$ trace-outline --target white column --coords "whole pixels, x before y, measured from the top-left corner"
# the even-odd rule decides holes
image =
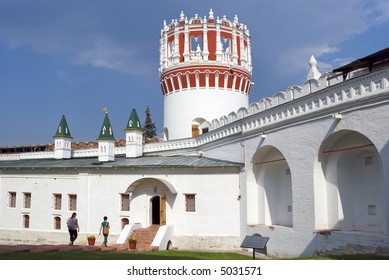
[[[237,35],[236,28],[235,25],[232,29],[232,60],[233,64],[237,64],[238,60],[237,47]]]
[[[217,20],[216,27],[216,61],[219,62],[222,60],[222,52],[221,47],[222,49],[221,37],[220,25],[219,20]]]
[[[205,19],[203,26],[203,59],[204,61],[208,61],[209,52],[208,45],[207,30],[208,32],[207,23]]]
[[[180,54],[179,53],[179,26],[177,25],[175,26],[174,35],[174,49],[173,60],[175,65],[179,63]]]
[[[189,27],[187,19],[184,26],[184,40],[185,38],[184,47],[184,51],[183,56],[184,54],[184,60],[185,62],[189,62],[190,60],[189,43]]]
[[[247,55],[245,51],[244,42],[244,34],[243,25],[241,25],[240,32],[240,57],[241,65],[242,67],[246,67],[247,61]]]

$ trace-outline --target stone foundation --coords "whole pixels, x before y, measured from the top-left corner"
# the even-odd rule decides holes
[[[238,236],[174,236],[172,243],[172,248],[183,250],[192,250],[221,251],[234,251],[241,250],[240,246],[242,241],[242,238]]]

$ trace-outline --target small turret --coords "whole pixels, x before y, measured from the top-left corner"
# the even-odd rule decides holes
[[[125,131],[126,135],[126,157],[132,157],[130,158],[141,157],[143,154],[143,147],[142,143],[143,137],[142,138],[143,130],[143,129],[141,125],[137,114],[135,109],[132,109],[129,120],[128,119],[127,125],[124,131]]]
[[[54,155],[55,159],[66,159],[71,158],[71,140],[72,138],[67,123],[65,116],[62,116],[60,123],[56,131],[56,134],[52,137],[55,139],[54,150]]]
[[[114,161],[115,156],[114,152],[114,148],[115,140],[112,127],[108,116],[108,112],[105,112],[105,116],[102,127],[101,128],[99,136],[97,140],[98,142],[98,160],[101,161]]]

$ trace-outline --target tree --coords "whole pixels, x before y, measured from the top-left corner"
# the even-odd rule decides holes
[[[156,127],[151,118],[151,115],[150,110],[148,105],[147,108],[145,112],[146,114],[146,119],[143,126],[144,131],[143,134],[143,138],[146,139],[150,139],[156,136]]]

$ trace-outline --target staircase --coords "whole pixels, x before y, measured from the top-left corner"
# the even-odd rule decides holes
[[[130,237],[134,238],[137,240],[136,249],[138,251],[148,251],[157,250],[157,248],[153,248],[151,245],[158,231],[159,227],[159,225],[153,225],[153,226],[146,228],[140,228],[133,230]]]

